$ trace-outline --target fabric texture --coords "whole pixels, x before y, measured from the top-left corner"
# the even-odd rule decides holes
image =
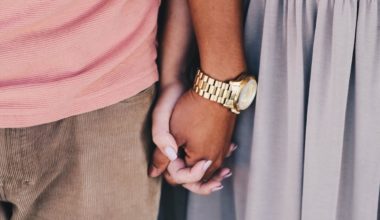
[[[259,87],[255,105],[240,116],[235,137],[239,147],[233,158],[233,178],[225,182],[225,189],[209,197],[202,197],[191,194],[188,207],[188,220],[333,220],[379,220],[380,157],[380,1],[376,0],[251,0],[247,5],[247,11],[245,35],[246,50],[250,71],[258,75]]]
[[[148,87],[158,79],[156,63],[156,40],[157,18],[160,0],[88,0],[82,1],[52,0],[1,0],[0,6],[0,128],[7,128],[26,127],[46,123],[111,105],[134,95]]]
[[[54,122],[26,128],[10,128],[0,129],[0,220],[66,220],[70,219],[87,220],[123,220],[127,219],[140,220],[153,220],[157,219],[160,190],[160,180],[147,177],[147,167],[152,149],[150,130],[149,114],[156,88],[152,87],[130,98],[113,105],[94,111],[67,118]]]

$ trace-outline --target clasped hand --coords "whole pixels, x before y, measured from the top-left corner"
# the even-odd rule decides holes
[[[195,193],[205,195],[223,188],[222,184],[222,180],[228,177],[232,174],[229,168],[221,168],[223,161],[227,157],[235,150],[237,146],[231,143],[231,139],[236,119],[236,115],[221,105],[203,98],[190,89],[185,91],[180,83],[173,83],[162,88],[160,94],[157,104],[153,112],[153,123],[152,130],[153,140],[157,147],[154,153],[149,172],[150,177],[156,177],[160,175],[164,175],[166,181],[173,185],[181,184],[182,186]],[[180,147],[183,151],[185,156],[179,158],[178,154]]]

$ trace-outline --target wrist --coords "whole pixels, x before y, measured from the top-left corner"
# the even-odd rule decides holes
[[[220,81],[227,81],[235,79],[242,73],[248,70],[244,60],[242,56],[240,59],[236,59],[226,60],[229,58],[218,60],[214,59],[210,59],[203,62],[201,62],[201,70],[206,73],[213,78]],[[233,62],[230,61],[233,60]]]
[[[168,79],[169,78],[164,78],[162,77],[159,81],[160,90],[164,90],[165,89],[175,87],[179,87],[183,88],[184,86],[181,80],[177,78],[173,78],[175,77]]]

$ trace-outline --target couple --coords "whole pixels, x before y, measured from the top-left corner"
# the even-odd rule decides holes
[[[208,194],[222,189],[222,180],[232,174],[228,168],[221,168],[223,160],[237,147],[230,142],[237,114],[249,106],[255,96],[256,80],[247,74],[242,41],[242,2],[226,0],[221,1],[185,0],[133,0],[113,1],[109,0],[63,1],[15,1],[7,0],[2,2],[0,18],[0,174],[0,219],[134,219],[157,219],[161,181],[147,176],[149,162],[149,176],[156,177],[163,175],[168,182],[181,185],[197,194]],[[194,88],[187,88],[180,79],[185,73],[185,66],[190,64],[188,56],[194,31],[199,48],[201,65]],[[159,9],[162,3],[164,13],[164,28],[159,44],[159,69],[156,64],[156,34]],[[149,127],[150,111],[156,91],[154,83],[159,79],[158,101],[153,111],[153,128]],[[157,148],[150,163],[151,141],[150,129]],[[180,146],[185,146],[185,157],[177,157]]]
[[[194,193],[189,195],[186,218],[190,220],[206,219],[231,220],[235,219],[258,220],[286,219],[318,220],[379,219],[380,155],[380,62],[379,1],[327,0],[287,1],[247,0],[102,0],[68,1],[31,0],[27,1],[1,0],[0,15],[0,220],[67,219],[116,219],[148,220],[157,218],[160,195],[160,179],[155,177],[162,176],[171,184],[181,185]],[[198,45],[200,66],[193,78],[188,70],[193,42]],[[235,113],[248,107],[255,94],[255,81],[245,72],[259,74],[259,91],[255,105],[240,114]],[[168,211],[185,210],[166,196],[161,204]],[[157,18],[161,7],[163,20],[160,35],[157,41]],[[221,164],[238,146],[232,157],[232,166],[225,168]],[[170,213],[163,213],[165,220],[175,219]],[[190,78],[192,85],[185,85],[183,78]],[[239,99],[232,99],[231,94],[238,94]],[[157,80],[159,85],[158,92],[154,85]]]

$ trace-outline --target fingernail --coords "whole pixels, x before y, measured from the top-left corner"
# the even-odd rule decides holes
[[[223,185],[217,187],[213,189],[212,188],[212,192],[215,192],[220,190],[223,189]]]
[[[223,177],[224,179],[228,178],[232,176],[232,172],[230,172]]]
[[[239,145],[235,144],[232,149],[232,151],[234,151],[239,147],[237,146]]]
[[[203,166],[203,170],[205,171],[211,166],[212,162],[213,161],[209,160],[206,162],[205,163]]]
[[[171,147],[166,147],[165,150],[165,152],[168,158],[172,161],[176,160],[177,158],[177,154],[173,148]]]

